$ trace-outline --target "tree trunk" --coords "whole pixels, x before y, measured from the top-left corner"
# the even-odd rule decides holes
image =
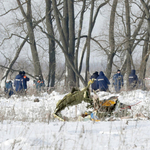
[[[85,10],[86,2],[86,0],[83,0],[83,3],[81,12],[79,24],[79,28],[78,32],[77,41],[75,53],[75,67],[78,71],[78,66],[79,68],[78,63],[78,57],[79,49],[80,41],[81,37],[80,39],[83,24],[83,18]],[[79,79],[77,75],[76,78],[76,87],[79,87]],[[80,74],[80,71],[79,72]]]
[[[113,3],[111,11],[110,21],[109,32],[109,39],[110,49],[110,53],[108,55],[107,66],[106,71],[106,75],[108,79],[110,78],[112,69],[113,60],[115,53],[115,45],[114,32],[115,18],[116,11],[118,0],[114,0]]]
[[[68,0],[63,0],[63,12],[62,25],[62,29],[64,32],[64,34],[67,46],[66,52],[68,53],[68,47],[69,43],[68,45],[69,41],[69,32],[68,25],[69,27],[68,23],[69,25],[68,11]],[[68,82],[69,82],[68,78],[69,70],[68,69],[69,67],[66,60],[65,61],[65,67],[66,65],[65,72],[65,84],[67,88],[68,86]]]
[[[146,15],[147,21],[147,27],[148,33],[145,40],[144,45],[143,53],[142,56],[142,60],[140,70],[140,78],[142,81],[145,77],[146,71],[146,65],[149,57],[150,51],[150,43],[149,45],[150,39],[150,15],[149,10],[150,12],[149,3],[150,1],[147,1],[147,4],[144,0],[140,0],[144,8],[144,11]]]
[[[139,72],[139,79],[142,80],[145,78],[146,70],[146,66],[148,58],[147,56],[148,52],[148,47],[149,35],[147,34],[145,38],[143,50],[142,54],[142,58],[140,67]]]
[[[75,69],[74,64],[71,63],[73,62],[71,62],[67,51],[68,49],[68,47],[64,32],[62,27],[61,24],[59,16],[59,12],[57,8],[57,5],[56,0],[52,0],[53,7],[55,19],[56,19],[57,28],[59,32],[61,41],[62,43],[62,47],[59,43],[59,45],[61,48],[64,54],[65,58],[66,61],[70,68],[74,69],[73,70],[80,79],[83,84],[86,85],[86,84],[83,78],[79,73],[78,70]]]
[[[41,78],[43,78],[41,68],[39,59],[37,49],[35,39],[34,32],[33,28],[34,29],[32,21],[32,17],[31,4],[31,0],[28,0],[27,3],[27,12],[26,14],[20,2],[20,0],[17,0],[17,2],[24,17],[26,21],[28,32],[30,44],[32,55],[34,68],[34,72],[35,76],[39,76],[40,74]]]
[[[87,39],[87,49],[86,62],[86,66],[85,79],[86,83],[88,80],[89,68],[91,67],[89,66],[90,60],[90,45],[92,44],[90,44],[92,29],[92,24],[94,9],[94,0],[92,0],[91,3],[90,17],[89,22],[88,36]]]
[[[54,39],[50,38],[49,39],[49,67],[48,82],[48,87],[51,86],[49,87],[54,87],[55,83],[55,71],[56,67],[55,52],[55,43]],[[51,11],[51,1],[49,0],[45,0],[46,2],[46,22],[47,30],[48,34],[52,36],[53,37],[54,37],[54,33],[52,21],[51,14],[52,16]]]
[[[127,89],[129,85],[128,78],[131,71],[131,58],[132,60],[131,52],[131,36],[130,21],[130,10],[129,1],[127,0],[125,0],[125,4],[126,16],[126,27],[127,31],[126,35],[126,39],[127,43],[126,41],[127,56],[127,62],[126,73],[127,87]]]
[[[75,68],[74,62],[75,63],[74,59],[75,51],[75,27],[74,12],[74,1],[70,0],[68,0],[68,9],[69,25],[69,42],[68,53],[70,61]],[[73,72],[72,68],[68,67],[68,66],[67,64],[68,70],[68,77],[70,82],[69,87],[69,88],[75,86],[76,84],[76,80],[74,70]]]
[[[137,37],[142,25],[143,25],[143,23],[146,13],[145,15],[144,11],[140,21],[139,22],[136,29],[134,31],[132,36],[131,45],[131,54],[133,52],[135,48],[135,44],[136,38]],[[121,69],[121,72],[124,77],[125,72],[126,74],[127,60],[127,56],[126,54],[124,62],[120,69]],[[143,38],[140,39],[143,40]],[[139,41],[140,43],[140,40]]]

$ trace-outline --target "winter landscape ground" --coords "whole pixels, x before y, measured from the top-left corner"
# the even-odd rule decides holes
[[[50,94],[45,92],[40,95],[36,96],[34,94],[29,96],[19,97],[15,95],[8,99],[3,97],[1,93],[0,102],[0,150],[150,150],[150,123],[149,119],[150,115],[150,91],[135,90],[130,92],[124,91],[118,94],[105,92],[98,92],[100,99],[105,99],[111,96],[118,96],[119,101],[131,105],[139,102],[138,104],[133,106],[128,117],[121,118],[114,118],[109,122],[107,118],[103,121],[96,122],[89,120],[91,119],[82,120],[80,116],[83,113],[87,110],[86,106],[87,104],[83,102],[76,106],[69,107],[62,111],[62,114],[71,119],[68,121],[62,122],[58,120],[53,117],[53,112],[58,101],[63,98],[65,94],[61,94],[55,91]],[[39,102],[34,102],[35,98],[39,98]]]

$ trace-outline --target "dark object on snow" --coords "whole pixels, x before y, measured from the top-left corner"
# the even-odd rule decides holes
[[[39,99],[37,98],[33,100],[35,101],[33,102],[39,102]]]

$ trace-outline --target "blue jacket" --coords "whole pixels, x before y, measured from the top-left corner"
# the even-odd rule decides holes
[[[91,84],[92,91],[95,90],[97,90],[97,84],[95,79],[94,83]],[[94,79],[92,78],[97,79],[98,75],[98,72],[97,72],[93,73],[93,74],[90,78],[90,79]]]
[[[35,80],[33,81],[35,85],[35,86],[38,91],[41,91],[41,88],[45,86],[44,80]]]
[[[8,93],[10,97],[13,93],[12,81],[7,81],[9,82],[5,82],[5,93]]]
[[[132,70],[130,75],[129,76],[129,85],[134,84],[134,88],[135,87],[138,81],[138,76],[137,78],[136,71],[134,70]]]
[[[123,80],[123,76],[119,73],[116,73],[113,77],[113,85],[119,87],[123,86],[124,84]]]
[[[109,80],[108,79],[101,70],[99,75],[100,76],[98,76],[96,81],[97,83],[97,88],[101,90],[99,91],[107,91],[108,89],[108,84],[110,84]]]
[[[27,89],[27,81],[31,80],[25,75],[23,77],[23,88],[26,89]]]
[[[15,78],[14,83],[15,89],[17,92],[22,90],[23,88],[23,79],[22,75],[18,74]]]

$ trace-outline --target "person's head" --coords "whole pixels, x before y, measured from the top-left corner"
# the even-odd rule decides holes
[[[131,69],[131,74],[134,75],[136,74],[136,70],[134,68],[132,71]]]
[[[93,72],[96,74],[98,74],[98,71]]]
[[[118,69],[117,72],[118,74],[122,72]]]
[[[19,75],[22,75],[22,71],[19,71]]]
[[[98,71],[96,71],[92,74],[94,75],[98,75]]]
[[[102,72],[101,70],[99,74],[102,76],[104,76],[103,70]]]
[[[25,71],[22,71],[22,75],[25,75]]]

